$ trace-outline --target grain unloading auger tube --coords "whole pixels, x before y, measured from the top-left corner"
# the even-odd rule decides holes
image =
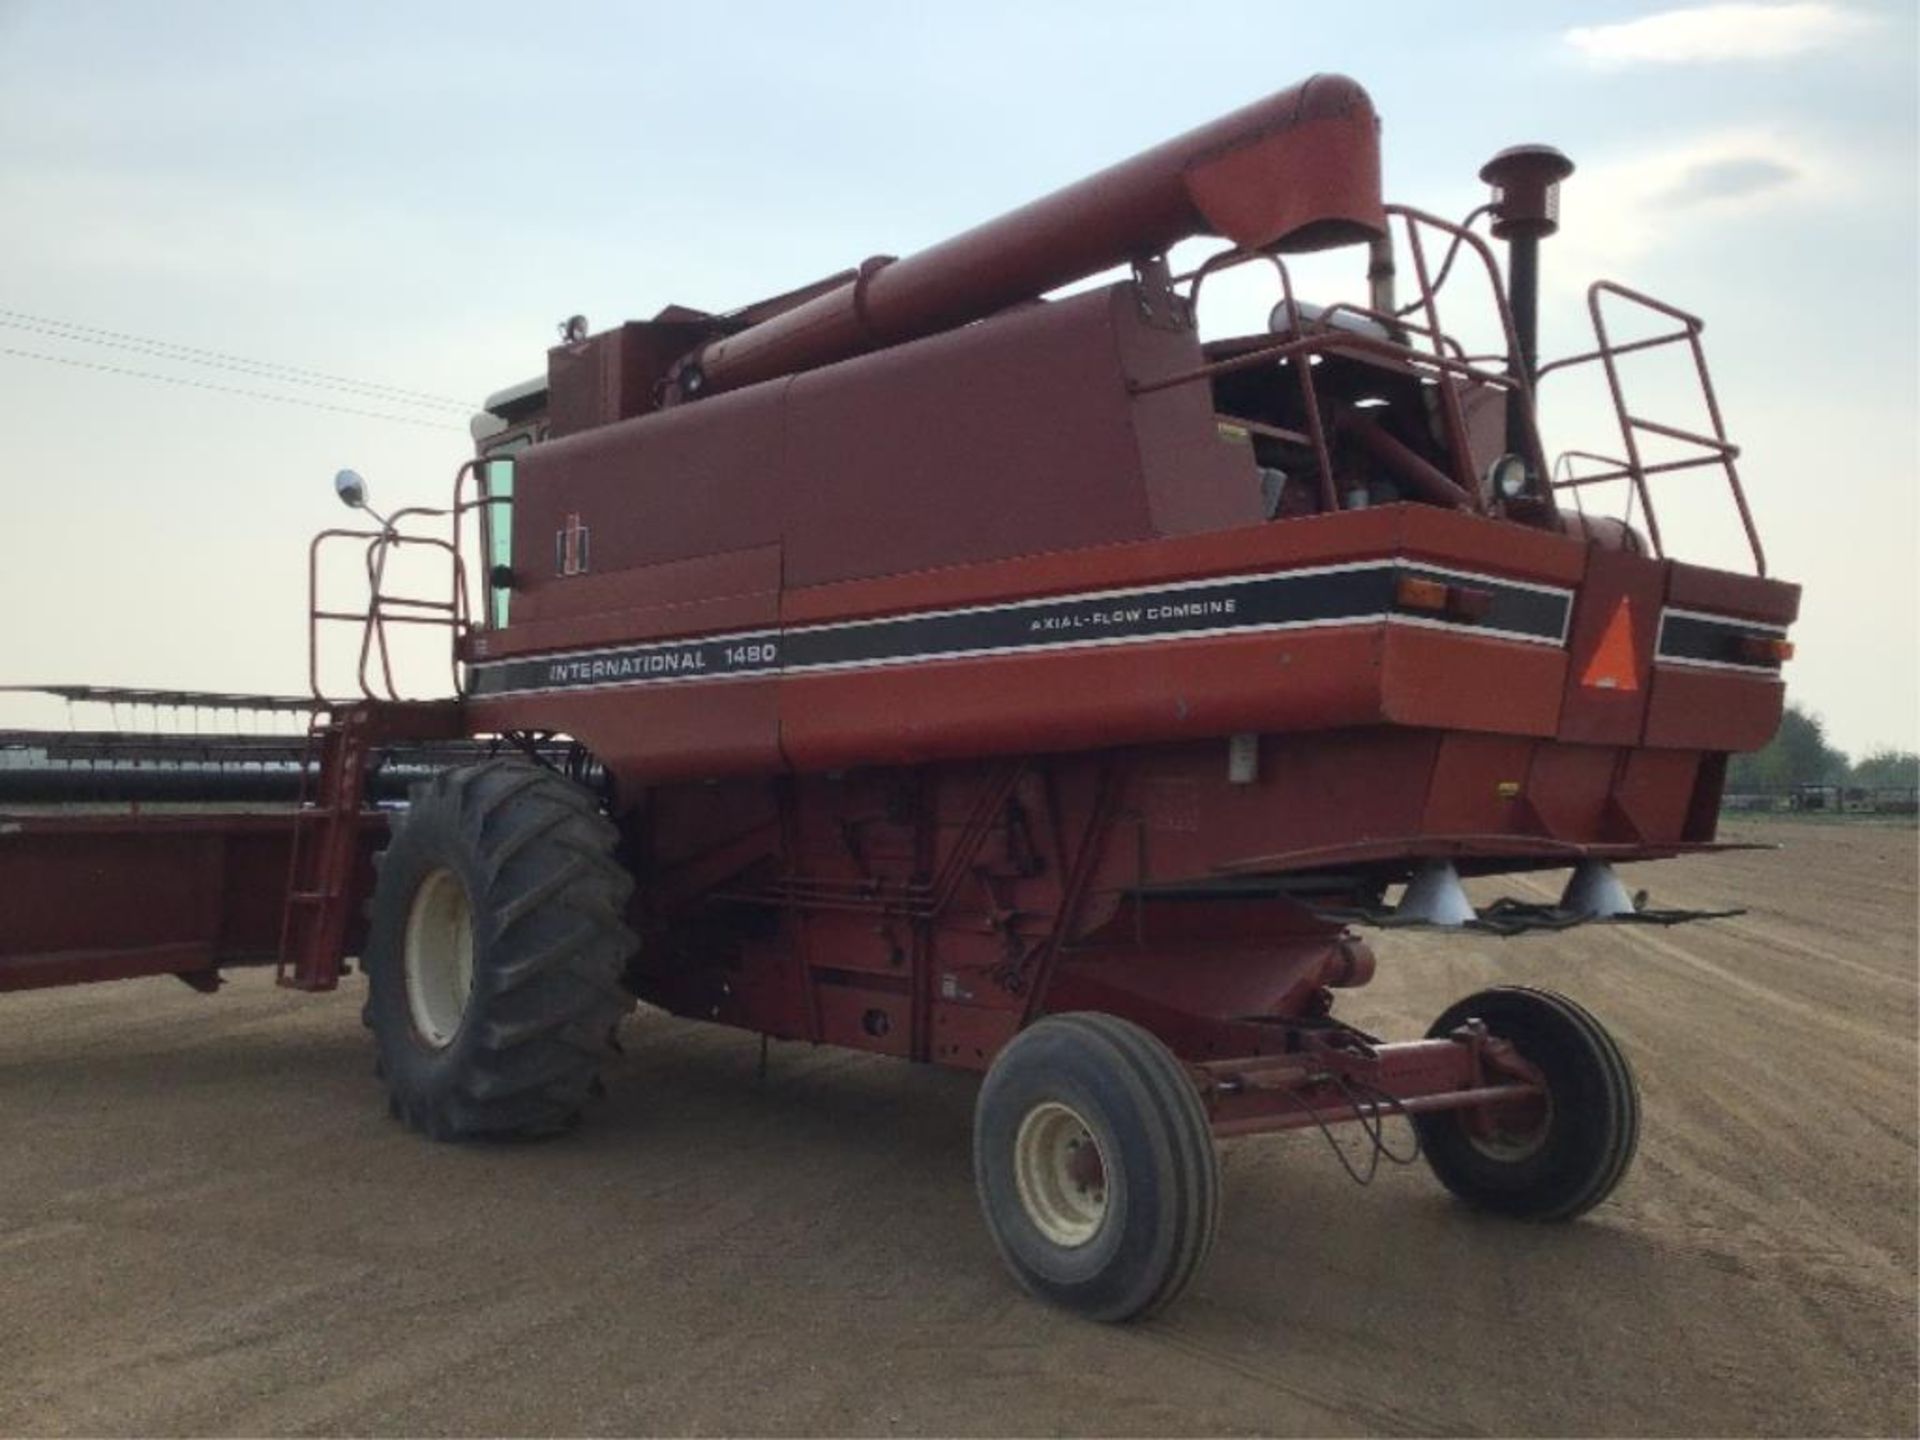
[[[1377,117],[1364,90],[1345,77],[1323,74],[901,261],[884,257],[864,262],[854,279],[732,336],[712,341],[675,367],[674,384],[688,396],[732,390],[958,327],[1100,271],[1166,252],[1179,240],[1211,233],[1249,250],[1305,251],[1383,236],[1387,225],[1381,204]]]
[[[677,306],[598,334],[575,316],[540,377],[490,400],[448,509],[375,513],[356,474],[338,488],[369,524],[322,532],[311,548],[312,725],[299,740],[215,754],[183,737],[33,739],[16,748],[149,787],[210,800],[297,786],[292,807],[76,817],[17,808],[57,782],[0,775],[0,986],[170,973],[209,989],[228,965],[275,961],[287,986],[331,990],[357,960],[392,1113],[434,1139],[564,1130],[594,1093],[610,1033],[634,1001],[758,1034],[980,1071],[975,1176],[992,1239],[1023,1287],[1080,1313],[1117,1321],[1163,1307],[1198,1273],[1218,1230],[1217,1139],[1356,1123],[1365,1137],[1355,1179],[1421,1152],[1441,1184],[1476,1207],[1528,1219],[1571,1219],[1605,1200],[1629,1168],[1640,1118],[1629,1062],[1596,1019],[1566,996],[1498,986],[1444,1008],[1423,1039],[1388,1044],[1334,1014],[1377,963],[1354,925],[1515,932],[1703,918],[1629,896],[1613,866],[1713,849],[1727,756],[1772,735],[1799,591],[1767,577],[1692,316],[1614,284],[1594,287],[1595,348],[1540,363],[1533,286],[1569,161],[1544,146],[1516,147],[1488,164],[1493,200],[1461,226],[1381,199],[1375,112],[1352,81],[1323,75],[914,256],[877,260],[727,313]],[[1666,552],[1649,482],[1696,467],[1720,472],[1752,547],[1754,575],[1690,565]],[[1582,450],[1550,469],[1532,407],[1536,382],[1585,367],[1606,382],[1622,451]],[[1278,296],[1265,331],[1202,341],[1196,317],[1206,282],[1235,265],[1270,267]],[[1630,357],[1669,345],[1698,365],[1706,422],[1655,420],[1634,405]],[[1351,249],[1366,299],[1326,305],[1295,292],[1290,255]],[[405,701],[391,636],[402,624],[448,634],[446,683]],[[1565,870],[1559,903],[1470,902],[1463,880]],[[1469,279],[1479,284],[1483,354],[1450,329]],[[1632,490],[1629,517],[1588,514],[1582,497],[1609,482]],[[1202,234],[1228,248],[1177,276],[1167,249]],[[322,693],[332,644],[354,676],[347,695]],[[326,593],[340,553],[369,593]],[[1622,339],[1622,306],[1674,328]],[[1508,272],[1471,223],[1483,213],[1510,248]],[[1058,289],[1119,264],[1128,278],[1063,296]],[[144,903],[89,905],[103,884]]]

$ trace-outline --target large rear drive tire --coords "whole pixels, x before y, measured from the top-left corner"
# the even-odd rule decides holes
[[[447,771],[414,788],[410,807],[379,863],[365,963],[370,985],[366,1010],[396,1115],[434,1139],[545,1134],[574,1123],[593,1087],[614,1026],[633,1006],[619,979],[636,942],[622,917],[632,881],[612,856],[617,834],[588,792],[548,770],[521,761],[499,760]]]
[[[1581,1005],[1553,992],[1523,987],[1497,987],[1466,997],[1444,1011],[1427,1033],[1431,1039],[1449,1036],[1471,1017],[1483,1021],[1492,1035],[1510,1041],[1522,1057],[1544,1072],[1546,1100],[1498,1112],[1440,1112],[1413,1117],[1432,1172],[1449,1191],[1478,1208],[1524,1219],[1559,1221],[1574,1219],[1608,1198],[1626,1174],[1636,1149],[1639,1130],[1639,1099],[1629,1063],[1607,1031]]]
[[[1215,1238],[1219,1205],[1218,1161],[1209,1124],[1192,1079],[1162,1043],[1134,1024],[1100,1013],[1072,1013],[1043,1019],[1016,1036],[997,1057],[984,1082],[976,1107],[974,1153],[976,1183],[989,1232],[1019,1284],[1038,1297],[1098,1321],[1121,1321],[1147,1315],[1173,1301],[1201,1267]]]

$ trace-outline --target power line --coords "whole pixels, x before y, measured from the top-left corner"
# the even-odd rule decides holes
[[[288,382],[340,390],[383,402],[451,408],[469,415],[479,407],[470,402],[436,394],[372,382],[217,351],[0,308],[0,326],[192,364]]]
[[[441,431],[464,428],[445,421],[370,411],[318,401],[241,388],[59,356],[4,347],[0,347],[0,355],[208,391],[341,414],[351,415]]]
[[[341,388],[380,398],[454,408],[469,414],[477,407],[465,400],[267,361],[20,312],[0,308],[0,326],[31,331],[85,343],[132,350],[191,363],[331,388]]]

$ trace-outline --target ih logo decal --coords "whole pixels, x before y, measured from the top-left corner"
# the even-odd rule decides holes
[[[582,524],[578,512],[567,514],[565,524],[556,534],[556,573],[561,576],[572,576],[586,573],[589,568],[590,529]]]
[[[1581,685],[1591,688],[1629,692],[1638,691],[1637,672],[1638,668],[1633,639],[1633,622],[1629,598],[1622,596],[1581,678]]]

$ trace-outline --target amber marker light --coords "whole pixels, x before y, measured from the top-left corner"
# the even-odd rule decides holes
[[[1403,610],[1422,611],[1446,615],[1457,620],[1475,622],[1484,618],[1492,605],[1492,595],[1489,591],[1417,576],[1402,576],[1397,582],[1395,595],[1396,607]]]
[[[1740,658],[1750,663],[1785,662],[1793,657],[1795,648],[1792,642],[1780,637],[1753,635],[1746,635],[1739,638],[1738,647]]]
[[[1448,608],[1450,587],[1443,582],[1415,576],[1402,576],[1397,582],[1395,598],[1398,608],[1443,612]]]

